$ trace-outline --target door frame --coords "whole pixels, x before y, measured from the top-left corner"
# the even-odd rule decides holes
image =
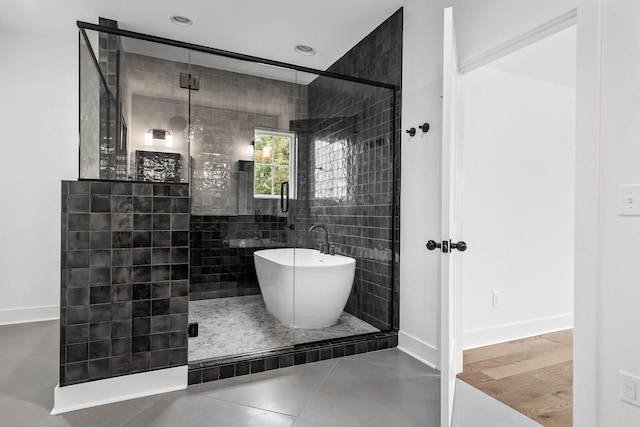
[[[458,70],[462,73],[466,73],[574,25],[577,27],[576,138],[575,153],[576,169],[575,173],[574,282],[574,422],[587,426],[595,426],[597,422],[597,370],[597,317],[592,314],[597,313],[599,240],[599,181],[600,105],[602,34],[602,2],[580,2],[580,17],[577,7],[558,17],[459,65]],[[462,334],[457,342],[458,358],[462,360]],[[456,298],[459,307],[455,311],[459,323],[462,315],[460,299]],[[445,343],[441,332],[440,343],[442,355],[446,354]],[[445,330],[442,323],[446,321],[442,307],[440,313],[441,331]],[[447,413],[444,400],[441,404],[441,416]],[[443,418],[441,425],[446,426]]]

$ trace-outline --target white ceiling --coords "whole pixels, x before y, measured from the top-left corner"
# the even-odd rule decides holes
[[[23,32],[66,40],[77,40],[76,20],[97,23],[98,16],[117,20],[121,29],[144,33],[323,70],[327,68],[404,4],[405,0],[160,0],[0,0],[2,11],[0,15],[0,29]],[[168,21],[171,15],[182,15],[190,18],[195,23],[190,27],[179,27]],[[318,51],[315,56],[303,56],[293,52],[293,47],[298,44],[310,45]]]
[[[576,87],[576,26],[571,27],[514,52],[499,59],[487,65],[487,67],[510,73],[524,76],[572,88]]]

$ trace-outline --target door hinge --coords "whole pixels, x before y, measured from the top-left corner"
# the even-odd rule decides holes
[[[183,88],[191,90],[199,90],[199,76],[190,74],[188,73],[180,73],[180,87]]]

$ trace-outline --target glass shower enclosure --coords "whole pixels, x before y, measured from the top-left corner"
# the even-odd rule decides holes
[[[189,362],[229,357],[394,329],[395,196],[395,86],[361,79],[80,22],[80,155],[79,178],[142,182],[189,183],[189,323],[198,323],[198,335],[189,339]],[[163,221],[153,213],[152,228]],[[171,263],[166,259],[152,259],[152,263]]]

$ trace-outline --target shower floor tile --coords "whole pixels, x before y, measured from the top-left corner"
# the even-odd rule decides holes
[[[188,359],[190,363],[195,361],[287,347],[291,345],[369,333],[380,331],[376,328],[348,313],[343,312],[337,324],[326,328],[316,329],[296,329],[285,326],[272,316],[267,310],[261,295],[246,296],[194,301],[189,302],[189,322],[199,322],[199,337],[189,338],[189,348]]]

